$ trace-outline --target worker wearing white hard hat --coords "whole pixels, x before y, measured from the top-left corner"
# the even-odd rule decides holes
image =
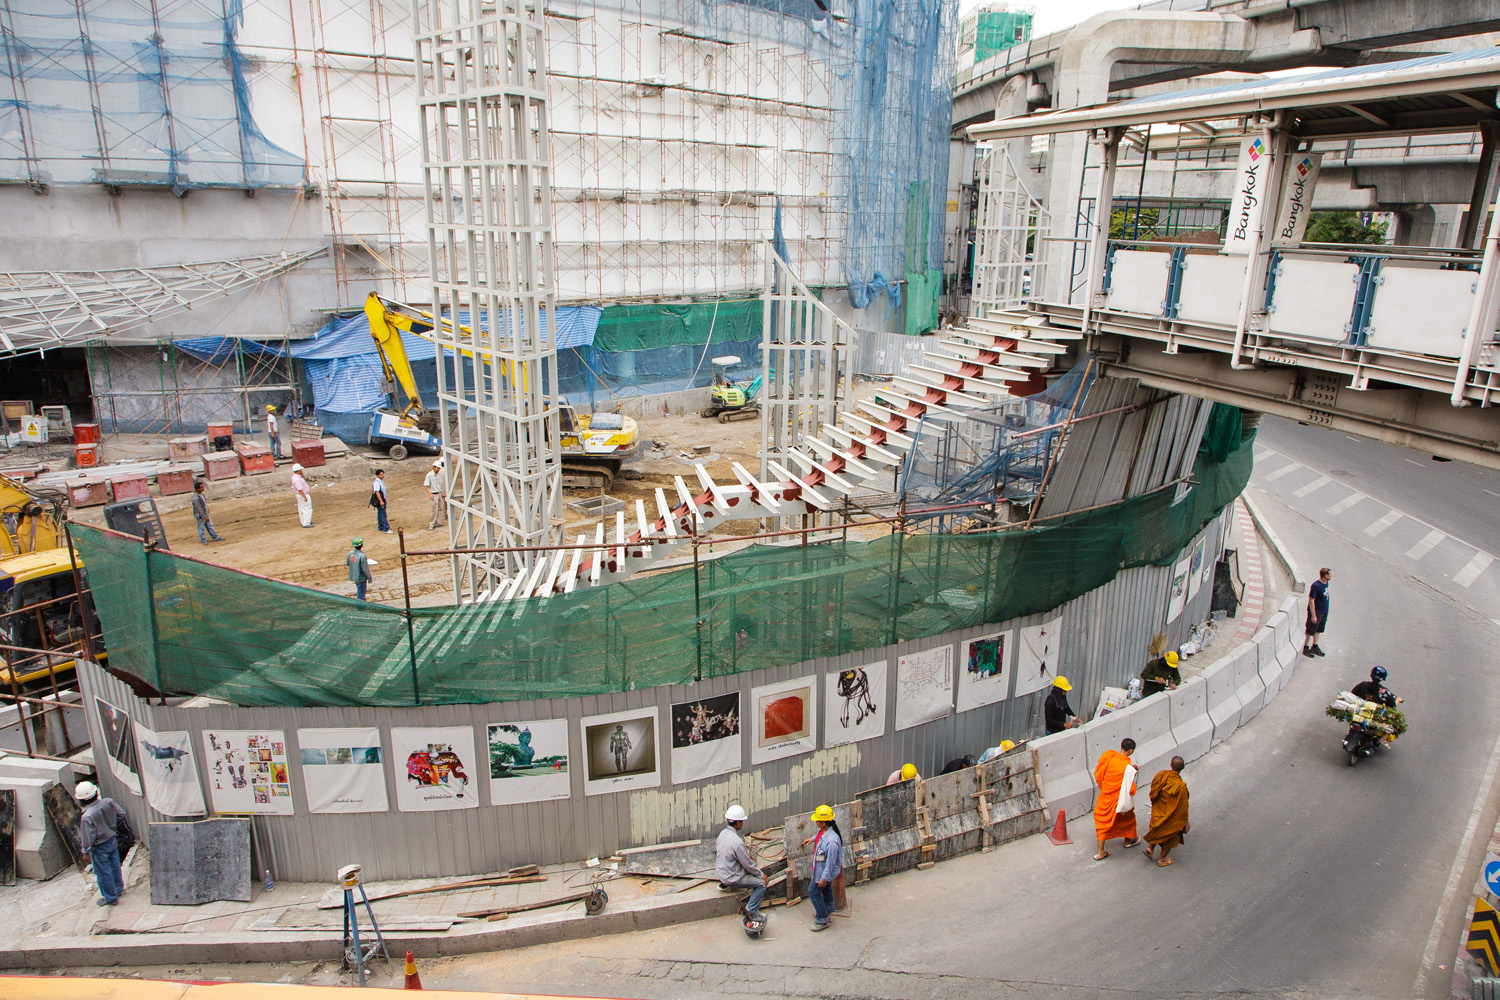
[[[295,496],[300,525],[305,528],[313,527],[312,517],[313,513],[310,492],[310,486],[304,476],[303,466],[299,463],[294,463],[291,468],[290,482]]]
[[[79,829],[79,844],[92,860],[96,881],[101,895],[95,902],[96,906],[115,905],[124,890],[117,836],[118,825],[126,816],[124,810],[112,799],[100,796],[98,788],[91,782],[83,781],[76,784],[75,795],[83,808]]]
[[[424,478],[423,485],[429,494],[431,502],[431,516],[427,530],[434,530],[446,524],[445,485],[443,470],[443,461],[440,457],[432,462],[432,467]]]
[[[716,874],[721,885],[726,888],[749,889],[749,895],[744,904],[744,914],[746,921],[758,919],[761,903],[766,891],[765,875],[754,863],[739,832],[748,818],[746,811],[738,804],[731,804],[725,812],[726,827],[720,832],[715,845],[716,861]]]

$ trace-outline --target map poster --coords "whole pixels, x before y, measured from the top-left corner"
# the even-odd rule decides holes
[[[214,811],[221,814],[253,814],[292,815],[293,807],[284,731],[203,730],[202,737],[206,762],[206,777]]]
[[[671,754],[671,775],[673,783],[682,783],[740,770],[742,758],[741,715],[741,696],[739,692],[726,694],[672,705]]]
[[[139,763],[147,800],[153,809],[166,816],[177,818],[205,816],[206,808],[191,747],[190,732],[154,732],[137,723],[134,728],[136,742],[140,750]]]
[[[957,694],[957,710],[962,712],[1005,700],[1009,693],[1011,669],[1010,658],[1014,643],[1012,631],[1003,631],[966,640],[962,645]]]
[[[142,794],[136,750],[131,731],[131,720],[126,712],[96,697],[95,703],[109,769],[114,778],[122,783],[135,795]]]
[[[565,719],[539,721],[489,724],[486,729],[491,805],[500,805],[563,799],[569,798],[571,790],[568,723]]]
[[[1016,673],[1015,695],[1020,696],[1050,687],[1060,672],[1059,656],[1061,615],[1049,621],[1019,629],[1016,647]]]
[[[832,747],[885,735],[888,699],[887,680],[887,661],[882,660],[826,674],[825,717],[825,746]]]
[[[807,676],[751,689],[750,701],[753,724],[751,751],[751,764],[757,764],[816,750],[816,677]]]
[[[473,726],[456,727],[392,728],[392,769],[397,788],[397,807],[404,812],[449,810],[475,808],[479,805],[477,788],[473,781],[476,761]]]
[[[384,812],[389,809],[379,728],[366,728],[318,728],[298,729],[297,735],[303,782],[310,813],[347,813]]]
[[[902,730],[947,716],[954,711],[953,645],[945,645],[900,657],[898,661],[896,692],[896,730]]]
[[[594,795],[639,788],[655,788],[661,784],[657,707],[635,709],[583,719],[583,746],[585,761],[585,795]]]

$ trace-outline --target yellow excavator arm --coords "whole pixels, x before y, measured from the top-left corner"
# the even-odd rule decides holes
[[[401,412],[403,420],[430,434],[438,434],[438,417],[424,406],[400,334],[403,330],[430,339],[433,326],[430,316],[403,304],[385,299],[371,292],[366,298],[365,311],[387,380],[399,385],[408,402]]]
[[[62,542],[57,510],[16,480],[0,475],[0,558],[56,549],[62,546]]]

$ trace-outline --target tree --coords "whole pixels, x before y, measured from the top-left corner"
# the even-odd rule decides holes
[[[1113,240],[1129,239],[1154,240],[1158,238],[1157,229],[1160,222],[1160,210],[1156,208],[1139,209],[1139,218],[1137,223],[1137,210],[1133,207],[1128,209],[1115,209],[1111,212],[1109,237]]]
[[[1351,211],[1327,211],[1311,213],[1303,242],[1368,245],[1380,245],[1386,242],[1388,223],[1366,224],[1358,213]]]

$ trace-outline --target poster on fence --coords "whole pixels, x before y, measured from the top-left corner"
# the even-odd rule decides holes
[[[683,783],[739,770],[742,762],[740,692],[733,693],[671,705],[671,775],[673,783]]]
[[[202,738],[206,759],[206,774],[215,813],[292,815],[293,807],[284,731],[203,730]]]
[[[957,695],[957,711],[962,712],[1005,700],[1009,692],[1011,670],[1009,658],[1013,645],[1012,632],[1005,631],[966,640],[963,644],[959,667]]]
[[[657,729],[658,709],[650,707],[584,718],[585,794],[594,795],[639,788],[653,788],[660,786],[659,746]]]
[[[953,645],[945,645],[900,657],[898,661],[896,692],[896,730],[902,730],[952,714],[954,700]]]
[[[392,766],[397,787],[397,807],[402,811],[437,811],[474,808],[479,806],[477,789],[472,780],[475,770],[475,743],[473,726],[462,727],[392,728]]]
[[[1038,625],[1019,628],[1016,646],[1015,695],[1020,696],[1050,687],[1060,672],[1059,654],[1061,615]]]
[[[154,732],[137,723],[134,728],[136,742],[140,750],[139,763],[147,800],[153,809],[169,817],[182,818],[202,816],[206,814],[205,804],[191,747],[191,738],[188,732]]]
[[[389,809],[379,728],[366,728],[310,728],[297,730],[300,761],[309,810],[313,813],[347,813],[384,812]]]
[[[1205,558],[1206,537],[1200,537],[1192,550],[1188,574],[1186,600],[1191,601],[1196,595],[1201,586],[1203,575],[1202,571]]]
[[[759,764],[798,754],[816,750],[816,680],[813,675],[752,688],[750,700],[753,723],[751,750],[751,764]]]
[[[109,769],[114,778],[122,783],[135,795],[142,794],[137,757],[131,733],[131,720],[126,712],[96,697],[95,702]]]
[[[887,661],[882,660],[826,674],[825,717],[825,746],[831,747],[883,736],[886,728],[887,682]]]
[[[568,730],[567,719],[491,724],[487,726],[487,744],[491,805],[500,805],[566,799],[570,793]]]
[[[1172,567],[1171,574],[1167,619],[1169,624],[1177,619],[1182,613],[1186,604],[1189,570],[1191,555],[1184,557]]]

